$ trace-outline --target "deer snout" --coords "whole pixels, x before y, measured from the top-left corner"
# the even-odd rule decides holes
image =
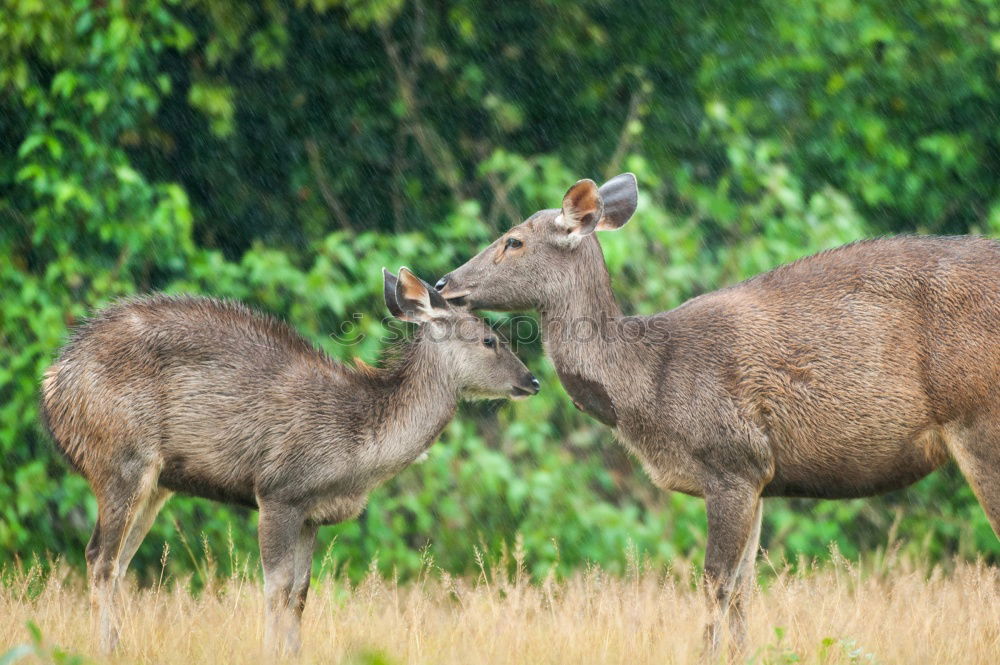
[[[461,306],[466,304],[464,299],[472,292],[469,288],[465,288],[460,285],[456,286],[453,277],[454,271],[440,278],[434,288],[440,292],[442,297],[453,304]]]
[[[512,399],[522,399],[537,394],[540,390],[540,383],[534,375],[529,373],[516,385],[512,389]]]

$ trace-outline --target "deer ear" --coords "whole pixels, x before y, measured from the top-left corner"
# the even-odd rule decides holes
[[[638,190],[636,176],[631,173],[623,173],[611,179],[599,188],[598,193],[604,204],[603,216],[596,226],[597,231],[617,230],[625,225],[636,211]]]
[[[560,223],[569,233],[579,236],[590,234],[595,230],[604,213],[604,205],[595,182],[589,179],[584,179],[579,181],[570,188],[564,196],[560,218]]]
[[[384,267],[382,269],[384,282],[383,291],[384,298],[387,308],[394,317],[401,318],[403,313],[396,299],[397,277]]]
[[[449,306],[440,294],[434,289],[417,277],[405,267],[401,267],[395,286],[395,300],[400,312],[396,317],[403,320],[418,323],[423,323],[445,315],[449,310]]]

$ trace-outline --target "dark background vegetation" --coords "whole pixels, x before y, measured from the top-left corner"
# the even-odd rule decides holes
[[[634,171],[641,185],[640,209],[626,230],[601,237],[619,298],[630,311],[650,313],[798,257],[862,237],[899,232],[1000,234],[1000,7],[984,0],[686,2],[309,0],[239,3],[216,0],[1,0],[0,25],[0,564],[56,554],[79,566],[96,508],[84,480],[68,472],[40,428],[37,405],[38,380],[73,325],[94,308],[122,295],[159,289],[238,298],[283,317],[335,357],[377,360],[384,335],[380,267],[406,265],[431,280],[464,261],[498,232],[539,208],[556,206],[575,179]],[[518,349],[545,384],[541,395],[524,403],[465,406],[424,462],[377,491],[361,520],[321,531],[322,547],[352,574],[361,574],[376,557],[379,569],[412,575],[425,555],[453,573],[476,569],[475,547],[492,557],[518,538],[532,572],[567,571],[591,561],[621,570],[633,550],[663,565],[676,556],[701,556],[705,526],[701,501],[655,490],[604,427],[575,411],[535,342]],[[1000,558],[1000,546],[961,475],[950,467],[905,491],[869,501],[768,501],[763,542],[773,557],[824,556],[832,541],[850,558],[890,542],[935,561],[957,556]],[[136,560],[146,575],[156,574],[166,540],[169,572],[182,574],[204,564],[203,545],[226,567],[230,548],[244,556],[256,550],[252,515],[211,502],[177,497],[170,502]]]

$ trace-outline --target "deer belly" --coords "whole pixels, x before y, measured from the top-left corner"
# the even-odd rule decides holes
[[[335,524],[358,517],[364,509],[367,502],[367,496],[342,496],[332,495],[319,498],[308,510],[308,520],[316,524],[323,525]]]
[[[818,498],[851,498],[871,496],[906,487],[940,467],[949,458],[943,428],[933,427],[921,431],[911,437],[895,441],[873,439],[800,446],[776,450],[775,476],[762,492],[766,496],[776,496]]]
[[[202,436],[178,436],[179,432],[175,429],[168,432],[159,451],[163,463],[158,484],[173,491],[249,507],[256,507],[255,490],[263,463],[265,449],[251,441],[218,439],[207,432]]]
[[[214,473],[202,467],[197,458],[173,457],[165,461],[158,480],[160,486],[175,492],[209,499],[225,503],[253,508],[257,508],[256,498],[253,491],[254,483],[251,479],[242,478],[237,475],[227,475],[223,473]]]

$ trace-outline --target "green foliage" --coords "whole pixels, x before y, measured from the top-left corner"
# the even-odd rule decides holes
[[[822,639],[817,651],[815,660],[820,663],[843,662],[852,665],[878,665],[879,661],[874,654],[857,645],[855,640],[827,637]],[[748,663],[752,665],[791,665],[812,660],[808,653],[804,655],[785,644],[785,638],[786,630],[781,627],[774,627],[775,638],[772,642],[759,649],[749,658]]]
[[[79,566],[96,510],[85,482],[58,459],[38,422],[37,383],[68,332],[87,313],[121,295],[159,289],[233,297],[278,314],[336,358],[376,361],[383,346],[380,267],[406,265],[430,279],[461,263],[505,226],[540,208],[554,206],[575,179],[635,171],[642,187],[639,211],[626,230],[601,237],[620,300],[638,313],[650,313],[804,255],[878,232],[981,230],[1000,234],[995,123],[997,11],[974,2],[906,3],[879,11],[851,2],[700,8],[641,1],[619,10],[600,2],[413,3],[379,0],[269,2],[247,9],[221,0],[110,2],[5,0],[0,23],[0,501],[0,560],[56,552]],[[427,547],[438,566],[454,572],[474,572],[473,545],[491,558],[517,542],[536,576],[594,562],[622,571],[629,548],[659,564],[704,550],[704,515],[701,501],[655,490],[603,427],[575,411],[535,341],[517,349],[541,378],[544,392],[525,403],[468,405],[447,429],[427,460],[377,490],[360,520],[321,531],[321,549],[356,576],[375,558],[383,570],[416,574]],[[1000,546],[961,476],[951,467],[907,491],[876,500],[834,502],[768,501],[764,541],[774,557],[824,556],[831,541],[850,557],[893,540],[940,560],[952,555],[1000,557]],[[242,510],[180,496],[170,502],[136,560],[146,575],[157,575],[165,543],[169,572],[181,575],[197,569],[199,541],[210,551],[256,552],[252,515]]]
[[[856,201],[879,232],[915,228],[933,232],[957,233],[982,226],[984,214],[998,202],[998,132],[991,117],[1000,100],[995,63],[1000,40],[1000,6],[977,0],[936,0],[888,5],[850,0],[795,2],[794,6],[764,2],[731,21],[731,12],[708,29],[717,50],[703,60],[699,83],[707,95],[724,102],[736,96],[735,117],[747,134],[772,137],[780,130],[784,142],[795,147],[791,165],[794,171],[806,175],[810,186],[828,182]],[[763,21],[768,25],[763,35],[754,34]]]
[[[46,644],[40,629],[34,622],[28,622],[27,627],[31,640],[30,644],[16,645],[0,654],[0,665],[11,665],[32,655],[35,661],[48,665],[84,665],[87,661],[80,655],[66,651],[59,647]]]
[[[375,650],[365,649],[349,655],[346,661],[347,665],[392,665],[396,662],[386,655],[380,651]]]

